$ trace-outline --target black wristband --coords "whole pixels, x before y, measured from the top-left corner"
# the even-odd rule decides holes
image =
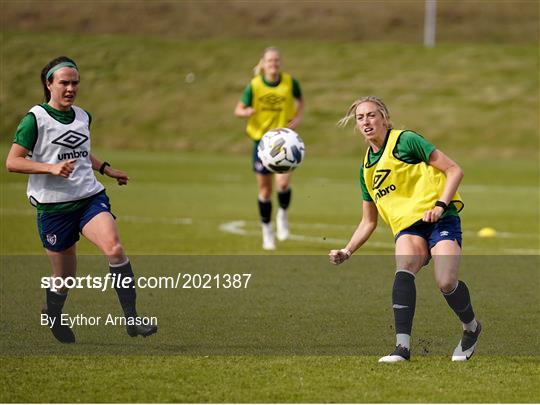
[[[436,200],[435,206],[437,206],[443,208],[443,212],[447,211],[448,207],[448,205],[442,201],[438,200],[437,202]]]
[[[110,166],[109,162],[105,161],[105,163],[104,161],[99,169],[99,173],[102,175],[104,175],[105,168],[108,166],[110,167]]]

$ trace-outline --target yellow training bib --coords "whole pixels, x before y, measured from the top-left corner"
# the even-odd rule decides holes
[[[276,87],[271,87],[264,83],[262,75],[254,77],[251,82],[252,92],[252,106],[256,112],[248,119],[247,132],[250,137],[255,140],[260,140],[264,133],[272,129],[283,127],[296,115],[293,93],[293,82],[292,77],[288,74],[282,72],[280,82]]]
[[[394,156],[394,151],[402,130],[391,130],[384,150],[379,160],[370,166],[368,162],[369,148],[365,155],[363,172],[365,184],[372,199],[376,205],[379,214],[390,227],[394,236],[402,230],[422,219],[424,212],[433,208],[435,203],[440,197],[444,189],[446,178],[443,172],[423,162],[414,164],[403,162]],[[463,207],[463,201],[457,192],[453,197],[451,202],[455,204],[459,212]]]

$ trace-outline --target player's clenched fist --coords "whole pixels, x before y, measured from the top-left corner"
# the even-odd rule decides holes
[[[438,206],[432,209],[425,212],[422,219],[425,222],[432,223],[436,222],[440,219],[442,214],[444,213],[444,209]]]
[[[66,178],[73,172],[75,165],[76,159],[70,159],[72,160],[63,161],[53,165],[52,166],[50,170],[50,173],[56,176],[58,176]]]
[[[339,250],[331,250],[329,254],[329,258],[331,263],[337,265],[338,265],[350,258],[351,254],[351,252],[347,249],[341,249]]]

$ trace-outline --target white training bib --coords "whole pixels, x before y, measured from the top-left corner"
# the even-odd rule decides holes
[[[90,157],[91,149],[90,145],[89,116],[84,110],[75,106],[71,106],[75,112],[75,120],[69,124],[62,124],[49,115],[42,106],[36,105],[29,110],[36,118],[38,138],[31,154],[27,158],[33,161],[38,162],[53,164],[72,159],[76,159],[74,170],[68,178],[46,174],[30,174],[28,183],[27,195],[31,203],[55,203],[75,201],[97,194],[105,188],[95,177]]]

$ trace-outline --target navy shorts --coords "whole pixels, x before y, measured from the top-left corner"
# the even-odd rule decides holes
[[[254,141],[254,145],[252,155],[252,163],[253,171],[261,175],[268,175],[273,173],[269,171],[269,170],[265,168],[258,156],[257,152],[259,143],[259,141]]]
[[[37,220],[38,231],[44,248],[52,251],[59,252],[67,249],[74,245],[80,238],[80,233],[85,225],[94,217],[101,212],[111,212],[109,199],[104,190],[94,196],[89,198],[89,202],[85,207],[75,211],[67,212],[38,213]]]
[[[462,242],[462,234],[460,217],[456,215],[449,215],[434,223],[421,222],[414,224],[398,233],[395,238],[396,241],[401,236],[405,234],[417,235],[425,239],[428,245],[430,251],[439,241],[446,240],[456,240],[461,248]]]

